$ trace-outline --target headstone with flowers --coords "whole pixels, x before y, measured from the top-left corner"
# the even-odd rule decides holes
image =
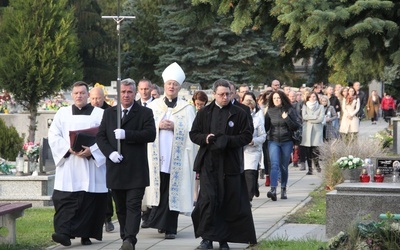
[[[336,161],[335,165],[342,169],[343,178],[345,179],[345,182],[359,182],[359,177],[361,173],[361,167],[363,166],[364,162],[361,158],[357,157],[352,156],[354,155],[348,155],[350,156],[340,158]]]
[[[29,173],[36,172],[37,175],[38,168],[39,151],[40,147],[39,143],[30,142],[26,142],[23,146],[23,151],[26,156],[28,160],[29,169],[28,170]],[[25,169],[23,173],[27,174]]]

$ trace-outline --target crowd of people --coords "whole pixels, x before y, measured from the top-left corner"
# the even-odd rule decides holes
[[[212,99],[203,91],[194,92],[191,104],[178,96],[186,76],[183,70],[177,63],[173,63],[163,71],[164,93],[148,79],[142,79],[136,84],[130,77],[121,81],[119,106],[107,106],[102,88],[96,87],[90,90],[86,83],[79,81],[73,84],[72,96],[74,104],[60,109],[56,114],[49,130],[49,142],[56,165],[56,174],[53,198],[55,210],[53,240],[65,246],[71,245],[71,238],[80,237],[82,245],[91,245],[90,238],[101,240],[103,225],[107,232],[115,230],[110,217],[114,214],[112,199],[115,203],[115,210],[120,226],[121,250],[135,249],[139,229],[154,228],[168,240],[176,239],[179,215],[190,215],[193,221],[194,235],[203,239],[197,249],[213,249],[213,242],[219,242],[219,249],[230,249],[228,242],[247,243],[251,248],[257,244],[251,208],[253,198],[259,196],[259,178],[265,179],[265,185],[271,187],[266,196],[276,202],[278,198],[277,191],[280,182],[280,199],[288,199],[289,163],[310,175],[322,171],[319,161],[319,147],[323,142],[340,138],[351,141],[357,138],[360,120],[367,116],[374,125],[378,121],[381,107],[385,119],[393,115],[396,104],[388,93],[381,99],[374,90],[368,97],[360,88],[360,83],[356,82],[348,87],[316,84],[312,87],[293,88],[274,80],[264,91],[256,95],[245,83],[236,88],[232,81],[221,79],[214,82]],[[88,139],[81,144],[82,150],[74,151],[70,131],[81,131],[82,138],[86,129],[96,129],[92,142]],[[135,100],[138,91],[140,98]]]

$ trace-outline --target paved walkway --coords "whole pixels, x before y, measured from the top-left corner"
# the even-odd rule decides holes
[[[278,194],[278,200],[274,202],[267,198],[266,194],[270,187],[263,186],[263,180],[260,180],[260,197],[254,199],[252,209],[256,232],[257,237],[259,241],[270,238],[297,239],[302,238],[307,239],[314,238],[320,240],[327,240],[325,237],[325,225],[285,224],[285,218],[292,213],[306,204],[310,200],[309,193],[316,189],[322,184],[322,173],[310,176],[305,175],[306,171],[299,171],[298,168],[290,168],[289,175],[288,200],[280,200]],[[160,250],[171,249],[184,250],[195,249],[199,244],[201,240],[194,237],[192,222],[189,216],[180,215],[179,218],[177,239],[173,240],[164,240],[164,234],[158,234],[157,229],[141,229],[138,236],[138,242],[135,249],[143,249]],[[119,227],[117,222],[115,222],[115,230],[110,233],[104,232],[102,241],[92,240],[93,244],[89,246],[82,246],[79,239],[72,240],[72,245],[69,247],[58,245],[47,248],[54,250],[68,249],[81,250],[99,250],[101,249],[118,250],[123,242],[119,237]],[[382,120],[376,125],[372,125],[370,121],[362,121],[359,134],[360,138],[368,136],[372,136],[377,132],[385,128],[389,125]],[[229,243],[231,249],[243,249],[247,247],[247,244],[239,244]],[[214,244],[214,248],[218,249],[218,243]]]

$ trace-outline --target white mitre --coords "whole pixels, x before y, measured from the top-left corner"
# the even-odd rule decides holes
[[[164,83],[168,81],[169,80],[173,80],[177,81],[181,86],[185,79],[185,74],[181,67],[175,62],[171,64],[163,71],[162,76]]]

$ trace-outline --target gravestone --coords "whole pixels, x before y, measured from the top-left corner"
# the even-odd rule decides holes
[[[385,156],[383,157],[378,157],[374,158],[375,162],[374,166],[375,172],[376,174],[376,170],[379,169],[382,175],[383,173],[384,177],[384,182],[395,182],[399,181],[400,161],[400,156]],[[371,177],[373,178],[373,174]]]
[[[396,154],[400,154],[400,119],[396,117],[392,118],[391,117],[391,121],[393,125],[393,152]]]
[[[51,149],[48,143],[48,139],[46,138],[42,138],[40,145],[40,150],[39,165],[40,173],[50,173],[55,171],[55,163],[53,159]]]
[[[379,221],[379,215],[386,212],[395,213],[399,213],[398,201],[400,198],[400,183],[343,183],[336,186],[334,190],[326,194],[326,234],[328,237],[332,237],[336,235],[341,231],[347,231],[352,224],[359,222],[367,223],[371,221]]]

